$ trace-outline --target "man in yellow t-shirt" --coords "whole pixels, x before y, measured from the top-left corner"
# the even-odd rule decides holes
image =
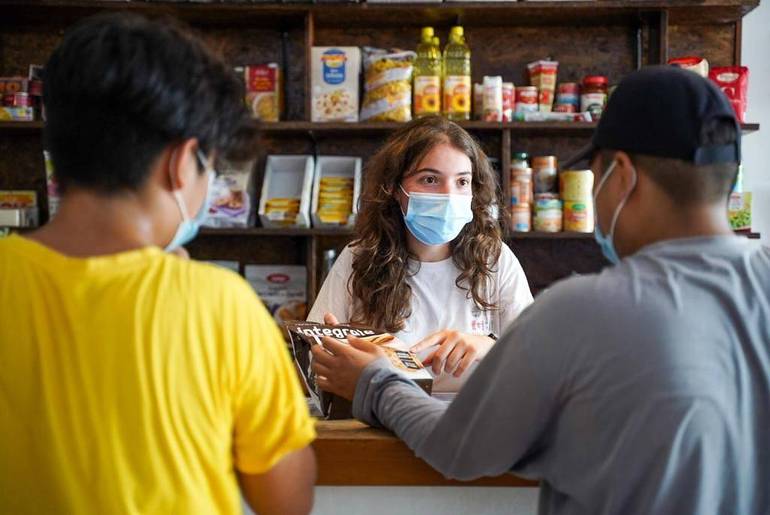
[[[256,296],[239,276],[214,267],[181,259],[171,253],[194,236],[201,217],[206,214],[214,156],[253,150],[254,128],[241,100],[241,88],[224,63],[181,28],[132,16],[112,15],[87,20],[67,34],[45,68],[46,139],[63,193],[59,211],[48,225],[27,235],[0,239],[0,513],[235,513],[241,510],[238,484],[249,505],[262,515],[309,513],[315,476],[314,427],[281,335]]]

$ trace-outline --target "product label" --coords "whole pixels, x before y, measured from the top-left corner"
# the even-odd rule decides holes
[[[323,79],[325,83],[332,85],[342,84],[345,80],[345,65],[347,58],[344,51],[336,49],[330,49],[323,53],[321,60],[323,64]]]
[[[414,111],[415,115],[439,114],[441,108],[440,95],[440,78],[437,76],[417,76],[414,81]]]
[[[607,99],[607,95],[603,93],[589,93],[581,95],[581,112],[590,112],[593,118],[596,119],[600,116],[604,109]]]
[[[456,114],[470,113],[471,105],[471,80],[469,76],[448,76],[445,78],[444,87],[445,109],[447,113]]]

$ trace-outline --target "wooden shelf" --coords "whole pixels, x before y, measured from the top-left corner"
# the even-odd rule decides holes
[[[292,135],[306,132],[344,134],[371,134],[386,133],[402,127],[403,123],[389,122],[330,123],[298,121],[286,121],[261,124],[260,129],[263,133],[270,135],[279,135],[283,134]],[[589,135],[596,127],[596,122],[513,122],[503,123],[476,121],[458,122],[464,129],[472,131],[496,131],[509,130],[514,133],[525,134],[556,135]],[[25,122],[21,121],[0,121],[0,132],[6,133],[39,131],[43,129],[44,121]],[[743,123],[742,128],[743,134],[748,134],[758,131],[761,126],[757,123]]]
[[[152,16],[170,15],[200,26],[246,25],[280,29],[288,25],[301,26],[306,16],[312,15],[318,27],[346,27],[363,24],[372,27],[396,27],[430,25],[436,27],[448,27],[458,22],[470,26],[492,26],[517,24],[577,23],[582,24],[598,23],[613,20],[634,22],[639,14],[663,10],[668,11],[671,21],[680,24],[727,23],[739,20],[758,5],[759,0],[607,0],[585,1],[532,1],[481,3],[472,2],[429,4],[422,3],[392,4],[337,4],[321,6],[312,4],[244,3],[229,1],[214,3],[186,3],[166,1],[143,2],[137,1],[120,2],[100,0],[5,0],[2,24],[36,23],[54,20],[68,23],[103,10],[116,10],[137,12]]]
[[[269,135],[294,134],[307,132],[343,134],[359,134],[386,133],[402,127],[404,123],[388,122],[330,123],[295,121],[287,121],[286,122],[264,123],[260,128],[262,132]],[[472,131],[496,131],[509,130],[514,133],[519,134],[564,135],[590,135],[597,126],[597,122],[509,122],[503,123],[476,121],[458,122],[464,129]],[[758,131],[761,126],[757,123],[743,123],[742,128],[744,135]]]
[[[249,227],[247,228],[202,228],[200,231],[200,236],[230,236],[253,237],[298,237],[321,236],[352,236],[354,232],[350,229],[305,228],[288,228],[284,229],[257,227]]]

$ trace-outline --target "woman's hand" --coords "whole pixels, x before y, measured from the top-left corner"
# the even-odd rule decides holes
[[[474,361],[483,359],[495,342],[491,337],[467,334],[452,330],[442,330],[427,337],[413,346],[410,350],[415,353],[434,346],[439,346],[424,360],[423,365],[432,365],[433,372],[437,375],[443,371],[450,373],[459,378],[470,366]]]
[[[334,326],[339,325],[339,322],[335,315],[331,313],[325,313],[324,316],[324,324]]]

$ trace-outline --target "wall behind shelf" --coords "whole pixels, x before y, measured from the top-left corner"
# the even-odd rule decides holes
[[[747,119],[770,127],[770,95],[767,88],[770,84],[770,61],[766,58],[770,48],[770,3],[766,0],[744,18],[742,38],[742,63],[750,68]],[[757,134],[746,137],[743,141],[743,152],[745,176],[744,188],[753,192],[753,231],[761,233],[763,243],[770,245],[770,144],[770,135],[761,130]]]

